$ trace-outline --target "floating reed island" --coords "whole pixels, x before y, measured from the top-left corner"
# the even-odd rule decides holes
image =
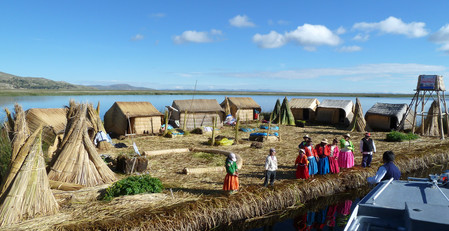
[[[396,163],[403,173],[449,161],[449,141],[434,137],[424,137],[408,142],[386,142],[386,132],[374,132],[370,134],[376,143],[377,153],[373,156],[372,168],[360,168],[362,155],[355,151],[355,168],[345,169],[338,174],[330,174],[306,180],[296,180],[294,164],[298,151],[297,146],[305,134],[309,135],[315,144],[324,139],[342,138],[342,134],[350,133],[357,150],[359,142],[365,132],[350,132],[345,125],[323,125],[307,123],[305,127],[281,125],[277,131],[281,139],[271,142],[264,142],[257,148],[250,148],[254,142],[249,140],[249,134],[239,130],[237,137],[233,126],[223,126],[213,134],[230,138],[239,137],[233,146],[211,147],[207,141],[212,137],[212,132],[205,132],[201,134],[187,134],[171,138],[155,135],[129,136],[122,140],[113,139],[113,142],[126,144],[126,148],[97,149],[89,143],[91,134],[84,132],[86,126],[102,130],[94,110],[74,104],[68,111],[70,116],[67,122],[67,127],[58,150],[54,156],[55,161],[47,163],[53,180],[84,186],[68,191],[51,189],[58,206],[47,213],[40,213],[12,224],[1,226],[6,230],[146,230],[205,230],[235,222],[239,222],[275,211],[298,208],[308,201],[366,185],[366,177],[374,175],[380,163],[383,151],[392,150],[396,153]],[[147,173],[162,180],[165,190],[161,193],[117,197],[109,202],[99,200],[105,189],[114,181],[127,176],[106,170],[106,165],[98,162],[97,155],[104,154],[114,157],[134,153],[133,143],[148,160]],[[222,188],[225,174],[222,170],[214,171],[210,169],[222,169],[226,157],[224,153],[235,152],[243,162],[239,171],[240,191],[232,195],[223,194]],[[264,164],[270,148],[276,148],[279,167],[275,187],[263,188]],[[21,132],[13,130],[8,134],[16,134],[17,138],[11,140],[19,147],[32,133],[28,131]],[[258,121],[240,121],[240,127],[255,129],[261,125]],[[94,177],[92,181],[79,174],[80,166],[89,166],[87,170]],[[71,172],[61,169],[63,163],[69,163]],[[191,174],[185,174],[184,169],[202,170]],[[66,155],[67,150],[76,150],[77,155]],[[49,186],[45,183],[40,185],[46,189],[53,186],[51,181]],[[361,125],[351,124],[355,131]],[[79,164],[78,159],[87,164]]]

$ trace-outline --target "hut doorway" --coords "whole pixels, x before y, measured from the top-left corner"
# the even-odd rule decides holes
[[[345,111],[341,109],[339,109],[338,112],[338,122],[340,123],[344,123],[345,121]]]
[[[302,119],[305,120],[309,120],[310,118],[309,112],[310,114],[309,110],[303,109],[305,110],[301,110],[303,111]]]
[[[395,117],[390,117],[390,123],[389,128],[392,129],[396,129],[399,122],[397,118]]]

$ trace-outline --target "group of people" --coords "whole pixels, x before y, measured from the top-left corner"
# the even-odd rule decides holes
[[[311,138],[307,135],[303,136],[303,140],[298,146],[299,150],[299,154],[296,159],[295,163],[296,171],[296,178],[301,179],[307,179],[317,174],[322,175],[330,173],[339,173],[341,168],[352,168],[354,165],[354,146],[351,140],[350,134],[345,134],[341,140],[334,138],[330,144],[327,139],[322,139],[320,143],[314,146]],[[388,151],[383,154],[383,160],[385,164],[381,166],[375,176],[368,178],[368,182],[373,183],[377,183],[385,179],[393,177],[397,181],[400,176],[400,171],[394,164],[394,152]],[[227,173],[224,183],[223,190],[233,193],[237,191],[239,186],[238,180],[237,161],[235,153],[231,153],[226,160],[225,166]],[[368,131],[360,141],[360,152],[363,156],[362,161],[362,167],[371,167],[372,156],[376,151],[375,143]],[[275,148],[270,148],[269,153],[265,161],[265,179],[263,185],[268,187],[268,182],[272,187],[276,178],[276,171],[278,167]]]

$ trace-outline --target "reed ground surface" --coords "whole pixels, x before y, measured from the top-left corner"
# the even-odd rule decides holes
[[[308,134],[312,139],[314,144],[318,143],[325,138],[330,141],[334,138],[341,139],[343,134],[350,133],[355,147],[355,167],[351,169],[343,169],[341,174],[330,176],[317,176],[304,182],[306,183],[318,180],[334,180],[342,175],[368,171],[370,174],[374,174],[381,162],[383,151],[393,150],[399,158],[403,157],[425,155],[436,152],[447,152],[448,142],[437,137],[421,137],[417,140],[409,142],[385,142],[387,132],[372,132],[371,134],[376,143],[377,153],[373,155],[372,167],[364,170],[361,166],[362,155],[358,151],[360,139],[363,138],[364,132],[348,132],[345,127],[340,127],[321,125],[311,125],[304,128],[289,126],[281,126],[280,132],[280,141],[263,143],[263,148],[259,149],[250,148],[252,141],[248,141],[249,133],[239,132],[239,143],[231,146],[209,146],[207,142],[212,133],[200,134],[192,134],[171,138],[167,138],[159,136],[142,136],[113,141],[126,143],[129,148],[115,149],[99,152],[116,156],[122,154],[133,153],[132,142],[136,143],[140,151],[148,151],[183,148],[210,148],[231,151],[240,155],[243,160],[243,167],[239,171],[240,191],[243,195],[245,191],[270,190],[276,190],[276,186],[304,180],[296,180],[294,162],[298,153],[298,147],[303,135]],[[50,216],[33,218],[11,226],[2,228],[13,230],[50,230],[72,224],[89,223],[115,218],[126,219],[133,219],[131,214],[138,210],[142,209],[163,215],[163,211],[189,202],[214,200],[216,198],[224,198],[233,199],[228,195],[223,194],[222,188],[225,172],[212,172],[186,175],[181,172],[186,167],[213,167],[224,164],[225,156],[216,154],[211,155],[194,152],[149,156],[149,163],[148,172],[154,177],[160,178],[164,184],[165,190],[159,194],[148,194],[120,197],[108,202],[96,200],[101,192],[108,185],[82,189],[77,192],[64,192],[55,190],[54,193],[60,205],[60,214]],[[264,162],[270,148],[276,148],[279,167],[275,187],[267,189],[262,187],[264,175]],[[234,128],[226,126],[219,130],[215,135],[222,135],[230,138],[234,137]],[[258,127],[256,123],[243,124],[239,127]],[[120,179],[126,175],[118,175]]]

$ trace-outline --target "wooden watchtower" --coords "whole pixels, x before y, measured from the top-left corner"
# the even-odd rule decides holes
[[[416,92],[400,124],[399,128],[402,129],[404,128],[405,121],[409,113],[413,113],[412,128],[412,132],[415,133],[415,127],[417,123],[417,117],[420,116],[421,118],[421,135],[424,135],[425,127],[424,120],[426,116],[438,116],[438,128],[441,139],[444,139],[443,116],[445,116],[447,122],[448,120],[448,114],[445,97],[445,87],[443,79],[443,76],[433,75],[419,75],[418,82]],[[431,103],[435,100],[438,110],[437,115],[429,115],[425,111],[425,105],[431,99]],[[446,130],[449,135],[449,123],[446,123]],[[414,107],[414,112],[410,112],[412,107]],[[445,107],[444,108],[444,112],[443,114],[441,106]],[[421,109],[418,108],[421,106]]]

